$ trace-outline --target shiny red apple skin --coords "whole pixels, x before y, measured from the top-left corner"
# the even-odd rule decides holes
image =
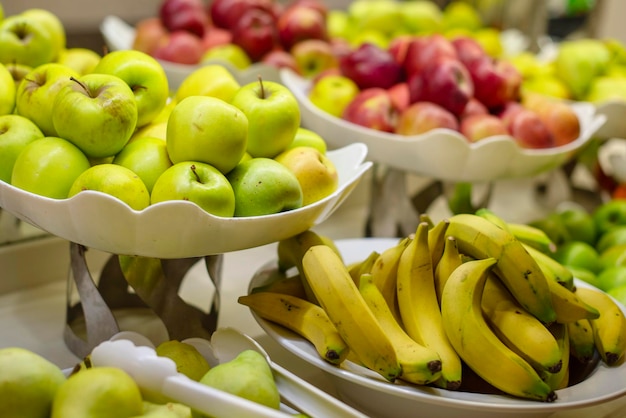
[[[417,36],[410,42],[407,48],[403,63],[403,68],[408,78],[422,71],[427,66],[434,62],[446,59],[458,59],[457,54],[453,45],[447,38],[440,34],[434,34],[425,36]]]
[[[555,142],[555,146],[560,146],[565,145],[577,139],[580,135],[581,131],[580,120],[570,105],[562,101],[535,94],[527,94],[523,101],[523,105],[536,112],[552,134]]]
[[[462,63],[456,59],[442,59],[431,62],[419,72],[414,74],[408,78],[408,83],[411,103],[422,101],[429,101],[437,104],[443,107],[457,116],[461,115],[470,99],[474,96],[475,92],[474,86],[470,74]]]
[[[396,84],[388,89],[395,107],[401,112],[410,106],[410,95],[408,85],[409,84],[403,81]]]
[[[159,10],[159,16],[163,24],[171,33],[180,30],[185,30],[190,32],[201,38],[204,34],[205,30],[209,23],[209,20],[204,8],[204,4],[199,0],[166,0],[161,3]]]
[[[476,142],[482,139],[498,135],[509,135],[509,132],[501,119],[494,115],[488,114],[475,114],[461,119],[459,130],[470,142]]]
[[[377,88],[387,89],[403,80],[404,75],[401,67],[388,51],[371,43],[363,43],[356,49],[339,59],[339,65],[342,73],[346,76],[354,81],[360,89]]]
[[[274,18],[269,12],[259,9],[249,9],[244,14],[232,30],[232,42],[242,48],[249,56],[252,61],[255,62],[261,61],[262,57],[274,49],[277,42],[277,35]]]
[[[489,114],[489,110],[478,100],[474,97],[471,97],[467,103],[464,110],[459,117],[461,119],[474,115],[479,114]]]
[[[398,135],[417,135],[426,133],[434,129],[450,129],[458,132],[459,126],[457,118],[450,112],[444,108],[432,102],[415,102],[400,113],[395,131]]]
[[[292,0],[286,5],[286,9],[294,7],[308,7],[318,11],[326,18],[328,14],[329,9],[327,4],[323,1],[319,0]]]
[[[281,49],[274,49],[269,52],[262,57],[261,62],[279,69],[287,68],[300,75],[300,72],[296,61],[293,55],[288,52]]]
[[[135,35],[133,42],[132,49],[134,49],[145,53],[151,55],[158,44],[169,34],[168,31],[162,23],[160,17],[150,17],[139,21],[135,26]]]
[[[507,122],[507,129],[509,133],[521,147],[529,149],[544,149],[554,147],[555,143],[553,136],[536,112],[525,108],[521,108],[513,113]]]
[[[345,107],[342,118],[347,121],[365,127],[376,130],[386,132],[394,132],[399,114],[398,109],[394,106],[393,101],[388,91],[382,88],[370,88],[360,91],[358,95]]]
[[[276,5],[274,1],[270,0],[211,0],[207,5],[207,10],[212,22],[214,26],[225,29],[233,29],[237,23],[246,12],[251,9],[259,9],[270,13],[275,18],[277,17],[276,12]]]
[[[228,44],[232,42],[232,34],[230,31],[220,28],[214,26],[210,26],[206,31],[202,39],[202,44],[204,51],[206,51],[213,47]]]
[[[203,53],[203,46],[200,38],[190,32],[183,30],[179,30],[169,34],[152,52],[152,56],[157,59],[181,64],[194,65],[200,61]]]
[[[451,40],[451,43],[455,50],[459,59],[464,65],[468,66],[479,60],[485,59],[488,56],[481,44],[473,38],[466,36],[458,36]]]
[[[315,39],[327,41],[328,35],[325,15],[316,9],[304,5],[300,6],[295,5],[285,9],[283,13],[278,17],[277,24],[278,38],[281,46],[288,51],[299,42],[310,39]]]
[[[502,107],[507,102],[512,101],[516,101],[520,99],[520,89],[522,81],[522,77],[518,70],[508,61],[500,60],[494,60],[486,56],[485,58],[468,63],[467,68],[474,84],[474,96],[484,104],[491,111]]]

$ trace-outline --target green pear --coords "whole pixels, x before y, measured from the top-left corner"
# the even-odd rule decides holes
[[[61,369],[51,362],[39,355],[29,350],[17,347],[0,348],[0,393],[1,415],[5,418],[49,418],[53,398],[66,379]]]
[[[194,346],[175,340],[170,340],[159,344],[156,348],[156,355],[169,358],[176,362],[177,371],[185,375],[195,381],[199,381],[211,367],[207,361]]]
[[[134,380],[125,372],[119,368],[109,367],[96,367],[83,370],[69,377],[58,390],[53,400],[51,418],[67,418],[71,417],[92,418],[127,418],[143,414],[143,399],[139,388]]]
[[[182,404],[174,402],[167,402],[162,404],[152,403],[154,402],[144,401],[144,407],[143,414],[132,417],[133,418],[191,418],[191,408]]]
[[[280,405],[280,396],[271,369],[264,356],[253,350],[244,350],[231,360],[213,367],[201,378],[200,383],[213,387],[272,408],[279,409]],[[206,416],[194,411],[193,417],[198,418]]]
[[[597,77],[590,82],[589,88],[586,96],[584,99],[592,103],[600,103],[615,100],[626,100],[626,78],[622,76],[608,75]]]
[[[611,54],[608,48],[602,41],[589,38],[580,39],[562,42],[559,47],[555,61],[556,70],[573,93],[575,99],[581,99],[585,97],[592,81],[597,77],[603,74],[611,60]]]

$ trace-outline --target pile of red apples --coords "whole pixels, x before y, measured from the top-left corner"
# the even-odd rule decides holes
[[[208,2],[201,0],[162,0],[156,16],[144,19],[135,25],[135,36],[133,48],[149,54],[160,60],[181,64],[194,65],[200,63],[205,53],[213,47],[227,45],[236,45],[244,51],[252,63],[262,62],[280,67],[288,66],[295,70],[298,66],[289,50],[300,41],[310,39],[327,40],[326,18],[327,8],[320,0],[293,0],[288,3],[280,3],[274,0],[212,0]]]
[[[479,43],[469,36],[460,36],[450,39],[439,34],[425,35],[405,35],[394,38],[386,49],[366,42],[338,57],[338,66],[326,69],[313,77],[309,97],[316,95],[316,104],[324,110],[324,103],[334,103],[335,116],[368,128],[404,135],[418,135],[440,127],[460,132],[471,142],[499,135],[511,136],[523,148],[543,149],[565,145],[580,136],[580,122],[572,107],[564,102],[537,95],[521,95],[522,76],[512,64],[505,60],[498,60],[488,55]],[[337,110],[336,103],[344,103],[344,107]],[[337,86],[323,88],[324,84]]]

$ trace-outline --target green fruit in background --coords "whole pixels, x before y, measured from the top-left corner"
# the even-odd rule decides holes
[[[604,72],[610,61],[611,55],[607,47],[601,41],[589,38],[575,40],[562,42],[559,47],[555,61],[555,68],[558,73],[577,99],[585,97],[589,88],[591,81]]]
[[[608,294],[614,298],[621,304],[625,306],[626,306],[626,285],[621,285],[621,286],[613,288],[607,291]]]
[[[581,241],[568,241],[558,246],[556,251],[552,255],[554,259],[566,266],[573,266],[587,269],[594,273],[598,274],[602,269],[602,265],[599,254],[593,246]]]
[[[83,370],[73,375],[64,382],[58,390],[53,402],[51,418],[67,418],[71,417],[90,418],[125,418],[143,414],[143,402],[141,393],[136,383],[127,373],[120,369],[112,367],[96,367]]]
[[[610,230],[599,236],[595,246],[597,250],[601,253],[611,247],[622,244],[626,244],[626,225],[622,225],[614,228]]]
[[[582,208],[567,208],[560,212],[559,215],[568,234],[570,240],[581,241],[585,242],[591,245],[595,245],[597,233],[595,221],[590,213],[586,210]]]
[[[253,350],[244,350],[233,359],[213,367],[201,378],[201,383],[230,393],[271,408],[280,409],[280,396],[270,368],[264,356]],[[204,415],[194,412],[193,417],[203,417]]]
[[[611,230],[618,226],[626,225],[626,199],[614,199],[602,204],[596,209],[592,215],[597,229],[598,236],[601,236]]]
[[[626,244],[619,244],[610,247],[600,253],[600,260],[604,269],[617,266],[626,266]]]
[[[566,266],[571,272],[575,278],[583,281],[595,287],[599,287],[598,279],[596,274],[587,269],[573,266]]]
[[[597,278],[597,287],[605,291],[626,285],[626,266],[614,266],[605,269],[598,273]]]
[[[174,402],[167,402],[160,404],[155,403],[144,400],[144,409],[143,414],[132,418],[191,418],[191,408],[182,404]]]
[[[156,347],[156,352],[158,356],[166,357],[171,359],[176,363],[177,371],[198,382],[206,373],[211,368],[207,361],[194,346],[175,340],[170,340],[162,343]]]
[[[26,349],[16,347],[0,348],[0,397],[1,411],[0,415],[4,418],[49,418],[53,398],[66,379],[60,368],[51,362],[37,354]]]
[[[541,219],[529,222],[530,225],[540,229],[545,232],[548,236],[557,246],[565,242],[570,240],[569,233],[561,217],[558,213],[552,213]]]

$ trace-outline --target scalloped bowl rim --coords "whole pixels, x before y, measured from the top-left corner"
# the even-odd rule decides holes
[[[338,386],[347,383],[361,386],[370,390],[380,391],[381,402],[387,401],[391,406],[393,399],[386,396],[398,396],[416,402],[414,406],[425,407],[429,405],[454,409],[480,411],[484,413],[514,413],[523,414],[536,413],[545,414],[580,407],[594,405],[614,399],[626,394],[626,364],[611,368],[606,366],[600,362],[592,374],[582,382],[568,388],[557,390],[558,399],[552,403],[544,403],[500,395],[483,394],[451,391],[434,387],[424,388],[408,384],[390,384],[374,373],[347,360],[348,367],[362,371],[362,375],[340,367],[333,366],[323,360],[308,342],[291,331],[263,319],[250,310],[251,314],[264,331],[280,345],[293,354],[329,375]],[[379,252],[396,244],[398,239],[390,238],[359,238],[335,240],[343,256],[346,263],[357,261],[374,250]],[[262,284],[262,280],[272,276],[268,273],[276,268],[276,260],[271,260],[259,269],[252,278],[248,287],[248,291]],[[590,398],[589,389],[600,384],[606,392],[596,388],[595,392]],[[576,286],[593,287],[577,279]],[[621,377],[622,384],[614,378]],[[427,416],[429,411],[423,411]]]

